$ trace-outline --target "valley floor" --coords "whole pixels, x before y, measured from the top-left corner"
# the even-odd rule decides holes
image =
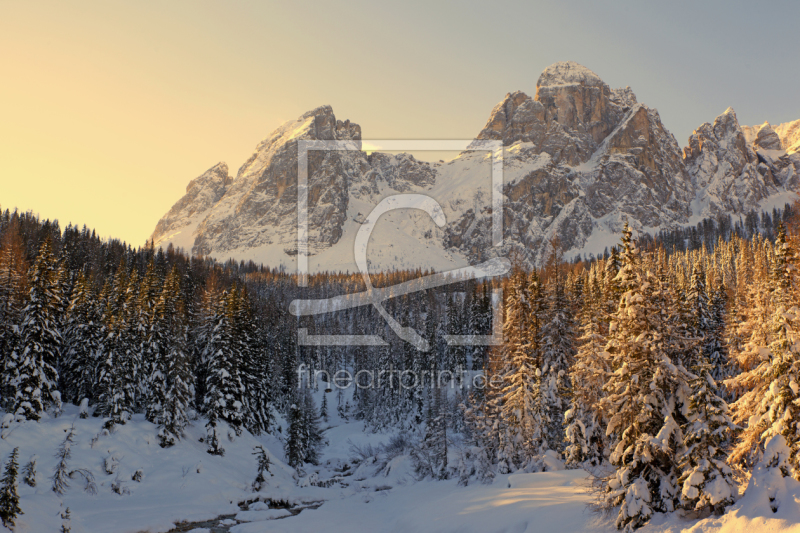
[[[172,530],[178,521],[194,522],[174,531],[251,533],[282,532],[385,532],[478,533],[614,531],[613,517],[592,513],[587,506],[590,501],[588,472],[577,470],[497,476],[491,486],[474,482],[464,488],[455,481],[418,481],[413,477],[410,457],[401,454],[382,467],[367,460],[357,464],[352,461],[352,445],[363,447],[386,442],[391,435],[366,433],[361,422],[346,422],[333,415],[324,434],[329,444],[324,448],[320,468],[308,469],[300,480],[285,463],[281,440],[271,435],[255,437],[246,433],[224,444],[225,457],[208,456],[200,439],[205,435],[204,422],[198,419],[189,429],[186,438],[171,449],[159,448],[155,428],[139,415],[110,435],[101,435],[102,420],[95,418],[79,419],[77,407],[67,405],[61,417],[16,424],[2,430],[0,454],[4,461],[14,447],[19,447],[20,470],[36,455],[36,488],[20,482],[21,508],[25,514],[18,517],[15,533],[40,533],[60,531],[64,508],[70,507],[72,533],[115,533],[164,532]],[[694,521],[674,516],[657,515],[641,533],[712,532],[800,532],[800,489],[780,494],[779,512],[772,514],[766,494],[756,490],[739,501],[723,517]],[[54,454],[74,423],[74,441],[68,462],[69,470],[84,469],[93,475],[97,494],[86,493],[84,478],[75,473],[66,492],[60,496],[52,491],[52,477],[57,461]],[[255,494],[250,487],[257,471],[252,447],[261,444],[269,451],[273,465],[264,490]],[[341,480],[327,488],[311,486],[311,481],[335,478]],[[224,515],[225,519],[201,524]],[[141,481],[132,479],[141,470]]]

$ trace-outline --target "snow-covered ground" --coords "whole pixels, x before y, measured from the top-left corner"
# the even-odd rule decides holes
[[[167,532],[179,521],[200,522],[230,514],[212,530],[205,524],[196,524],[195,533],[229,530],[234,533],[300,532],[421,532],[454,533],[615,531],[612,517],[593,513],[587,505],[592,501],[588,473],[581,470],[499,475],[490,486],[474,481],[464,488],[455,481],[416,481],[409,456],[399,455],[386,464],[353,461],[353,445],[363,448],[389,441],[392,435],[365,432],[363,422],[344,421],[336,415],[335,394],[328,394],[331,418],[323,426],[328,445],[324,448],[320,467],[307,468],[302,477],[285,465],[281,439],[268,435],[255,437],[246,433],[222,444],[227,452],[221,457],[209,455],[200,439],[205,436],[204,420],[194,421],[184,440],[170,450],[159,447],[155,427],[139,415],[110,435],[101,435],[103,420],[95,418],[80,419],[75,406],[66,406],[61,417],[15,424],[1,431],[0,456],[4,462],[14,447],[19,447],[20,470],[36,455],[37,483],[34,489],[19,480],[22,514],[14,531],[36,533],[60,531],[63,509],[70,507],[72,532],[111,533]],[[748,493],[723,516],[700,521],[658,514],[641,532],[800,532],[800,484],[792,481],[776,487],[765,481]],[[77,473],[70,481],[70,486],[62,497],[52,492],[52,476],[57,463],[55,453],[74,423],[74,437],[68,469],[86,469],[95,477],[96,495],[84,491],[84,479]],[[251,486],[256,474],[256,460],[252,453],[255,445],[262,445],[269,451],[273,465],[262,492],[254,493]],[[313,480],[341,479],[328,488],[310,485]],[[778,512],[772,513],[770,495],[779,501]],[[293,510],[282,509],[271,501],[289,505]],[[450,449],[453,463],[457,458],[455,445]],[[141,469],[141,481],[131,478]],[[322,390],[315,397],[319,406]]]

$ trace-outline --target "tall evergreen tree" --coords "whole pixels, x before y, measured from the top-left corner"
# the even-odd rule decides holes
[[[101,320],[97,307],[96,298],[89,279],[81,271],[76,281],[67,314],[66,329],[64,337],[65,351],[60,373],[62,392],[65,400],[78,405],[84,398],[95,399],[95,387],[98,358],[103,335]]]
[[[286,452],[287,464],[291,467],[298,468],[303,465],[306,453],[305,444],[306,440],[305,437],[304,418],[302,415],[302,408],[297,403],[293,403],[290,407],[287,419],[288,427],[288,437],[286,441]]]
[[[687,414],[688,422],[683,428],[685,450],[680,460],[679,468],[681,475],[678,482],[682,488],[680,498],[682,508],[699,513],[712,512],[718,515],[724,512],[725,507],[733,503],[738,491],[731,469],[726,463],[728,447],[733,436],[735,427],[730,418],[727,404],[717,393],[716,383],[711,376],[711,365],[703,361],[693,369],[696,375],[688,382],[692,392],[689,398]]]
[[[632,240],[631,230],[626,224],[623,234],[623,263],[617,278],[622,294],[617,311],[611,324],[606,350],[610,355],[611,375],[604,388],[607,394],[600,407],[611,415],[606,432],[609,437],[610,461],[617,471],[607,479],[603,495],[604,505],[608,508],[620,507],[616,523],[618,529],[633,530],[646,523],[655,512],[672,512],[678,505],[678,463],[683,444],[679,399],[687,393],[687,372],[672,362],[665,339],[669,322],[666,310],[659,308],[661,282],[647,265],[643,265],[638,249]]]
[[[56,286],[58,282],[56,266],[57,262],[50,239],[45,239],[30,273],[30,288],[27,305],[24,310],[20,334],[20,354],[12,353],[12,386],[16,391],[13,409],[17,417],[32,420],[39,420],[48,407],[52,406],[58,411],[61,407],[61,397],[58,389],[58,374],[56,369],[59,361],[62,339],[56,315],[56,308],[60,304]]]
[[[19,345],[19,328],[24,299],[27,292],[27,275],[28,269],[18,219],[14,218],[11,222],[5,223],[0,242],[0,368],[0,405],[7,410],[12,410],[15,398],[15,388],[11,382],[17,365]]]
[[[552,251],[548,267],[550,275],[549,289],[547,294],[548,306],[547,320],[542,329],[542,387],[543,399],[547,407],[548,414],[547,437],[549,447],[560,453],[564,448],[564,417],[571,393],[571,385],[568,374],[574,358],[574,325],[571,316],[571,306],[565,291],[560,245],[557,239],[551,242]]]
[[[236,435],[240,434],[244,423],[244,389],[240,372],[241,366],[232,335],[231,319],[236,307],[235,296],[225,291],[220,296],[208,318],[211,322],[210,329],[211,333],[206,348],[206,358],[208,362],[208,371],[205,387],[206,393],[203,406],[207,416],[208,441],[210,446],[209,453],[218,453],[219,433],[219,421],[225,421]]]
[[[567,465],[574,467],[581,465],[598,466],[602,463],[607,452],[605,430],[607,414],[598,409],[604,394],[602,389],[610,374],[610,370],[605,349],[605,339],[601,333],[600,321],[602,316],[600,293],[596,277],[592,272],[589,279],[587,290],[584,298],[582,316],[583,324],[582,328],[583,334],[578,340],[579,348],[570,371],[570,376],[573,389],[570,409],[565,415],[567,447],[565,451]]]
[[[19,499],[17,481],[18,465],[17,461],[19,448],[15,447],[5,465],[3,476],[0,480],[0,518],[6,527],[14,527],[17,516],[23,513],[19,505]]]
[[[162,292],[155,309],[155,323],[166,332],[164,339],[169,345],[161,347],[166,363],[165,376],[166,386],[164,391],[163,406],[156,418],[160,421],[159,438],[163,447],[170,446],[180,439],[188,422],[188,412],[192,399],[192,377],[189,356],[186,349],[187,341],[186,327],[180,290],[180,275],[176,267],[173,267],[165,282]]]

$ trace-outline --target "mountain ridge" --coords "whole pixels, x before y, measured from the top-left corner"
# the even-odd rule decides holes
[[[637,101],[631,88],[611,89],[596,73],[574,62],[558,62],[541,73],[533,98],[520,90],[508,94],[493,109],[476,139],[502,141],[504,160],[504,243],[498,249],[491,244],[491,154],[467,150],[451,161],[439,163],[420,162],[411,155],[353,151],[309,151],[309,264],[312,270],[356,271],[353,241],[363,219],[380,200],[395,193],[429,194],[441,204],[448,222],[442,229],[417,210],[387,213],[375,227],[369,247],[370,266],[375,269],[434,268],[441,271],[513,252],[529,265],[541,265],[549,252],[548,242],[557,234],[567,254],[598,252],[615,241],[625,219],[637,230],[650,232],[692,224],[706,217],[739,214],[796,199],[800,154],[792,150],[800,121],[777,126],[741,127],[732,108],[695,129],[684,149],[663,125],[657,110]],[[188,184],[186,195],[160,220],[151,238],[156,246],[178,245],[190,252],[222,259],[233,258],[292,268],[297,251],[297,139],[362,141],[360,125],[336,119],[331,106],[320,106],[282,125],[260,143],[232,180],[222,162]]]

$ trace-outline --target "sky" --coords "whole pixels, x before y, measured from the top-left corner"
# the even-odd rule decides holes
[[[533,95],[540,72],[555,61],[572,60],[589,67],[612,87],[631,86],[639,101],[658,109],[663,122],[683,147],[693,129],[733,106],[742,124],[781,123],[800,118],[800,70],[797,66],[799,2],[649,2],[539,1],[386,2],[146,1],[0,1],[0,207],[35,211],[43,217],[95,228],[101,236],[112,236],[140,246],[150,236],[159,218],[184,194],[187,183],[221,160],[235,173],[261,140],[282,123],[320,105],[331,104],[337,117],[361,124],[364,139],[462,139],[476,136],[503,95],[518,89]]]

